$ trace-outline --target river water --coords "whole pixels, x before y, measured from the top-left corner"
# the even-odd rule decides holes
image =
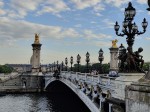
[[[7,94],[4,96],[0,96],[0,112],[91,112],[73,91],[66,86],[66,85],[59,81],[54,81],[47,87],[46,92],[47,93],[22,94]]]
[[[73,97],[70,97],[70,95],[65,95],[64,97],[64,94],[52,93],[46,93],[48,94],[42,93],[44,94],[8,94],[5,96],[1,96],[0,99],[0,112],[90,112],[84,104],[78,98],[71,95]]]

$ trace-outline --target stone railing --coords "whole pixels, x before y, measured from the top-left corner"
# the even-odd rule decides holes
[[[0,82],[4,82],[15,78],[19,76],[20,74],[21,76],[21,74],[17,72],[15,73],[8,74],[6,75],[4,74],[0,76],[0,80],[1,78]]]
[[[112,80],[114,80],[114,78],[111,78],[111,79],[107,77],[103,76],[103,80],[100,75],[92,75],[88,73],[80,73],[66,72],[62,72],[61,75],[62,78],[67,79],[75,85],[76,85],[77,90],[78,89],[88,97],[91,101],[92,102],[94,103],[97,108],[99,108],[100,111],[108,109],[105,105],[103,104],[108,105],[109,109],[109,112],[111,112],[112,109],[111,109],[112,104],[107,102],[106,101],[107,98],[111,98],[112,97],[111,93],[113,90],[112,91],[110,87],[109,87],[111,84]]]

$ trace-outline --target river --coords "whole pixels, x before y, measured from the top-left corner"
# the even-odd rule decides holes
[[[73,95],[69,94],[51,93],[43,93],[41,94],[9,94],[0,97],[0,112],[90,112],[87,107],[83,104],[80,99]]]

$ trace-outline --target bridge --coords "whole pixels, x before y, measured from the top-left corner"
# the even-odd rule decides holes
[[[127,83],[131,83],[131,81],[124,80],[120,80],[120,77],[110,77],[105,74],[93,75],[92,75],[89,73],[72,72],[68,72],[62,71],[59,76],[58,78],[53,76],[54,73],[48,73],[44,75],[45,81],[44,89],[46,92],[47,87],[52,83],[56,81],[60,81],[73,91],[84,103],[91,111],[92,112],[100,112],[98,111],[110,112],[114,111],[114,112],[118,110],[120,112],[125,112],[125,90],[124,92]],[[142,77],[139,73],[138,75],[134,77]],[[121,76],[124,77],[126,76]],[[137,80],[136,78],[135,80]],[[119,86],[121,87],[118,87]]]
[[[112,102],[106,104],[108,104],[104,109],[104,106],[103,106],[106,100],[107,99],[111,98],[111,94],[114,94],[115,91],[113,89],[110,81],[112,80],[107,80],[107,77],[105,81],[104,80],[102,81],[99,75],[92,75],[84,73],[65,72],[61,72],[61,76],[60,74],[59,78],[53,77],[53,73],[47,74],[45,76],[45,85],[44,89],[46,90],[47,87],[53,82],[57,80],[61,81],[63,83],[73,91],[85,104],[91,111],[92,112],[99,112],[103,109],[107,110],[108,112],[112,112],[111,106],[112,108]],[[120,104],[124,105],[124,102],[120,100]],[[113,81],[113,78],[112,79]],[[107,101],[108,103],[108,100]]]
[[[136,98],[138,101],[137,97],[133,96],[135,91],[136,92],[138,91],[143,93],[144,94],[139,93],[140,97],[141,98],[139,99],[144,98],[140,103],[142,102],[141,106],[145,105],[147,103],[142,103],[146,101],[147,101],[147,94],[149,94],[149,87],[144,85],[145,84],[141,84],[139,90],[138,90],[136,82],[144,76],[146,74],[138,73],[120,73],[119,72],[118,77],[111,77],[107,74],[103,74],[93,75],[89,73],[71,72],[65,71],[61,71],[59,77],[55,77],[53,72],[41,73],[43,72],[25,73],[20,73],[12,74],[12,76],[6,77],[4,78],[0,77],[0,92],[9,93],[16,93],[41,92],[47,92],[47,88],[53,83],[59,81],[68,87],[68,89],[71,89],[91,111],[92,112],[100,112],[98,111],[107,112],[130,112],[125,109],[128,109],[131,104],[129,103],[132,98]]]

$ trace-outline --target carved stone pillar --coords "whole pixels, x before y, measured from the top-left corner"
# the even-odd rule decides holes
[[[109,48],[110,50],[110,71],[118,71],[119,67],[118,69],[118,52],[119,48]]]

